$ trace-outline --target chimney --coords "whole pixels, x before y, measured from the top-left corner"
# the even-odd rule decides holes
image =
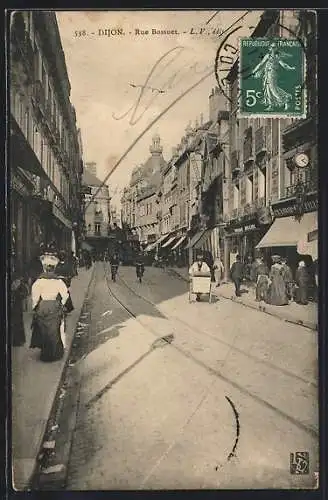
[[[200,125],[202,126],[204,123],[203,117],[203,113],[201,113],[200,116]]]
[[[209,119],[214,123],[216,123],[219,111],[223,111],[227,109],[226,99],[224,95],[223,95],[218,87],[216,87],[214,92],[212,96],[210,96],[209,103]]]

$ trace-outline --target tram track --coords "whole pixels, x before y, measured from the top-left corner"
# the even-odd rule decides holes
[[[168,344],[183,356],[204,369],[209,373],[242,393],[258,403],[266,407],[308,434],[316,438],[318,437],[318,431],[313,427],[308,425],[282,410],[259,395],[249,390],[224,374],[219,370],[211,367],[186,349],[177,345],[172,339]],[[108,268],[104,264],[104,271],[105,279],[109,293],[116,302],[133,318],[145,329],[158,339],[165,341],[165,337],[159,335],[147,324],[140,319],[137,313],[122,300],[118,296],[113,289],[108,272]],[[174,320],[188,328],[194,333],[204,335],[224,345],[237,352],[265,365],[270,366],[271,364],[239,349],[232,344],[227,343],[205,332],[201,332],[179,318],[171,315],[171,318],[160,311],[163,317],[170,322]],[[158,306],[148,299],[139,294],[132,288],[119,276],[117,284],[121,284],[136,297],[159,311]],[[273,364],[271,368],[279,370],[287,376],[296,378],[309,385],[314,385],[313,383],[298,376]],[[227,357],[231,351],[229,351]]]
[[[183,320],[177,316],[173,315],[167,316],[161,309],[161,313],[168,320],[172,320],[176,321],[189,329],[194,333],[200,336],[204,336],[236,352],[256,362],[282,373],[287,376],[294,378],[317,389],[318,386],[317,383],[312,380],[306,379],[267,360],[264,360],[256,356],[237,347],[233,344],[225,341],[205,331],[202,331],[196,328],[186,321]],[[158,309],[158,306],[147,298],[137,292],[120,276],[119,281],[121,283],[136,296],[157,309]]]

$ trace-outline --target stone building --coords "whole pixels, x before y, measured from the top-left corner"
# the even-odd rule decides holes
[[[138,238],[139,242],[145,246],[154,242],[160,233],[160,216],[158,207],[159,203],[159,193],[162,180],[162,173],[166,166],[162,153],[162,148],[159,135],[155,134],[152,139],[150,150],[151,155],[143,165],[136,166],[132,172],[129,186],[125,187],[121,200],[121,209],[122,227]]]
[[[83,184],[85,193],[85,240],[88,246],[92,247],[96,253],[102,253],[107,249],[109,244],[110,222],[110,203],[109,188],[93,173],[97,173],[95,162],[90,164],[86,163],[83,175]],[[88,165],[91,165],[90,171]]]
[[[284,231],[281,223],[278,231],[271,232],[278,225],[272,219],[287,214],[279,208],[290,204],[295,205],[295,186],[300,179],[306,193],[306,198],[316,198],[316,187],[307,180],[315,177],[316,163],[315,125],[312,118],[300,121],[292,118],[281,119],[271,118],[238,118],[238,60],[229,74],[231,104],[229,130],[230,168],[227,174],[228,192],[228,203],[225,208],[224,217],[228,222],[225,229],[225,266],[229,268],[238,252],[244,260],[248,257],[254,258],[257,248],[267,249],[267,256],[273,252],[288,256],[290,260],[295,260],[297,244],[295,237],[296,231],[301,239],[301,232],[311,232],[316,216],[305,216],[304,221],[301,225],[292,217],[284,218]],[[267,11],[262,16],[252,35],[254,37],[296,37],[292,33],[300,33],[300,27],[304,24],[302,20],[305,13],[298,11]],[[300,172],[295,166],[294,158],[296,151],[295,147],[299,151],[311,150],[311,167]],[[297,143],[296,135],[303,134],[304,124],[310,139],[308,144]],[[308,208],[304,207],[304,211],[313,210],[314,204],[308,204]],[[288,234],[294,234],[294,239],[290,242]],[[312,104],[315,100],[315,93],[312,89]],[[312,79],[316,77],[312,67]],[[315,58],[313,53],[309,60]],[[307,33],[304,38],[308,38]]]
[[[10,111],[9,162],[11,174],[11,246],[13,267],[21,271],[26,270],[30,260],[36,253],[41,242],[48,243],[54,239],[58,247],[71,250],[73,241],[79,241],[83,227],[80,190],[83,167],[77,129],[75,111],[70,101],[70,84],[56,19],[55,13],[48,11],[17,11],[11,15],[10,38]]]

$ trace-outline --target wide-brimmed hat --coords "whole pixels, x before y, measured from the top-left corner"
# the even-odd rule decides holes
[[[277,254],[274,255],[273,254],[271,258],[273,262],[277,263],[281,262],[281,256]]]

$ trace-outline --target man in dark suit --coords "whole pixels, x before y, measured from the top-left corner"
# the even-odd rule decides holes
[[[244,267],[241,261],[240,255],[236,255],[236,260],[233,264],[230,270],[230,274],[235,286],[235,295],[238,297],[242,296],[241,295],[240,288],[242,279],[244,274]]]

